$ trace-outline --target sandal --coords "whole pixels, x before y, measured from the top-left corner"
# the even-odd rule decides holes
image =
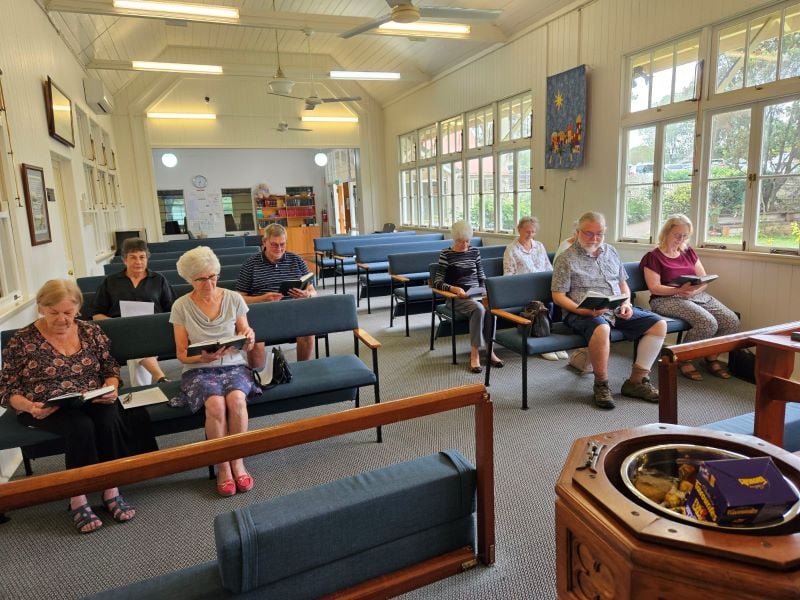
[[[84,504],[74,509],[71,509],[68,504],[68,511],[71,513],[73,521],[73,525],[80,534],[86,534],[94,532],[102,527],[102,522],[92,509],[88,503],[84,503]],[[99,526],[92,529],[86,529],[84,528],[94,523],[99,523]]]
[[[135,514],[133,507],[128,504],[122,497],[120,494],[116,496],[108,499],[103,499],[103,504],[106,511],[110,513],[114,521],[121,523],[127,522],[134,518]],[[126,517],[126,513],[131,511],[134,511],[134,515]]]
[[[700,372],[695,368],[694,364],[690,361],[689,361],[682,364],[679,368],[682,375],[688,379],[695,381],[701,381],[703,378]]]
[[[238,492],[246,492],[251,490],[254,485],[254,481],[251,475],[246,473],[234,478],[235,480],[236,488]]]
[[[730,372],[724,367],[720,361],[716,359],[712,360],[704,359],[705,366],[709,373],[717,377],[724,379],[729,379],[731,376]]]

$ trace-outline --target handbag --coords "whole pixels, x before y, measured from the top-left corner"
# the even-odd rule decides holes
[[[285,384],[291,382],[292,374],[289,368],[288,364],[282,351],[279,347],[273,347],[272,349],[273,357],[271,385]]]
[[[551,327],[551,323],[549,309],[544,303],[538,300],[533,300],[526,305],[520,314],[520,316],[531,321],[528,335],[535,337],[546,337],[550,335]],[[520,331],[524,334],[529,326],[519,325]]]

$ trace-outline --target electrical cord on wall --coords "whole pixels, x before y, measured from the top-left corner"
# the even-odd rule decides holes
[[[566,194],[567,184],[569,180],[569,176],[564,178],[564,183],[562,197],[562,202],[561,217],[559,229],[560,233],[559,241],[564,234],[563,229],[563,223],[565,211]]]

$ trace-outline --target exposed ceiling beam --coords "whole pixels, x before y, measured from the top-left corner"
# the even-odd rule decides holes
[[[222,18],[197,16],[187,17],[177,17],[173,14],[114,8],[111,0],[47,0],[46,5],[47,11],[122,17],[145,18],[170,21],[182,21],[212,23],[245,27],[302,31],[306,29],[333,34],[338,34],[372,22],[370,18],[283,12],[240,10],[240,17],[238,21]],[[471,41],[486,42],[505,42],[507,38],[500,29],[491,24],[483,23],[470,23],[472,31],[467,39]],[[372,35],[398,35],[374,29],[365,33]],[[406,33],[401,36],[409,37]]]

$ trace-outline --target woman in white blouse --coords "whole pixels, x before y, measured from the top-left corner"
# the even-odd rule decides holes
[[[518,238],[508,245],[504,253],[503,262],[504,275],[511,275],[547,271],[552,271],[552,266],[543,244],[534,239],[539,227],[539,220],[532,216],[525,216],[520,218],[517,228]],[[569,357],[565,351],[542,353],[542,358],[553,361]]]

